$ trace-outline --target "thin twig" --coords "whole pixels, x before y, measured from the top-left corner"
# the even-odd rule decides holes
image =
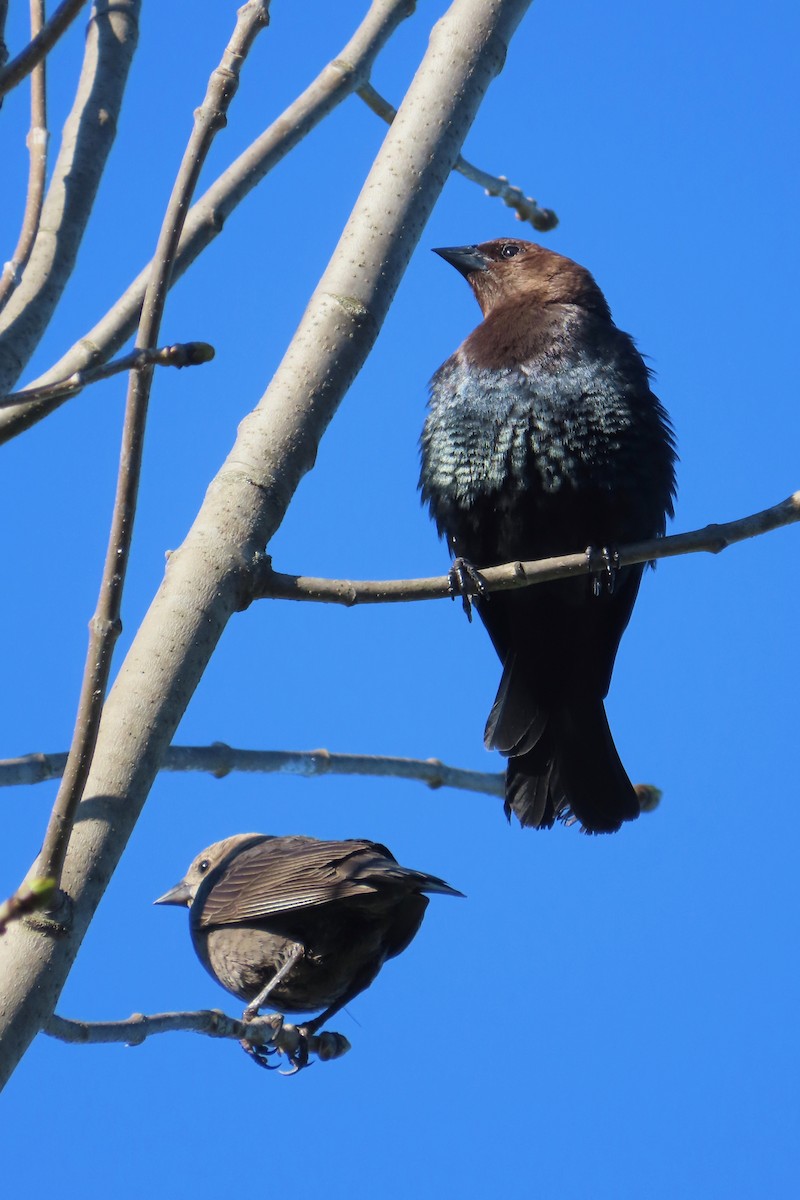
[[[26,882],[10,897],[0,904],[0,936],[4,933],[9,923],[46,906],[52,898],[55,888],[55,881],[50,878],[35,878]]]
[[[4,96],[25,78],[45,57],[86,4],[88,0],[64,0],[51,17],[20,54],[6,65],[0,72],[0,97]]]
[[[268,774],[275,773],[312,777],[324,775],[351,775],[399,778],[423,782],[433,789],[444,787],[497,796],[504,795],[503,774],[472,771],[449,766],[434,758],[420,759],[387,756],[334,753],[324,749],[308,751],[241,750],[218,742],[208,746],[173,746],[168,749],[161,764],[161,770],[177,772],[204,772],[222,778],[233,772]],[[0,787],[36,784],[61,777],[67,758],[66,751],[49,754],[36,754],[0,761]]]
[[[368,77],[375,59],[399,24],[414,11],[414,0],[373,0],[368,12],[341,53],[326,66],[307,89],[227,168],[190,210],[181,239],[171,283],[175,283],[222,230],[229,215],[283,158]],[[34,388],[109,358],[122,347],[136,327],[152,264],[148,264],[98,324],[75,344],[52,369],[33,383]],[[0,413],[0,445],[23,432],[62,404],[64,400],[33,402]]]
[[[77,807],[82,796],[94,752],[114,648],[121,629],[121,602],[130,550],[141,467],[145,426],[153,370],[151,366],[130,373],[116,498],[98,606],[90,625],[90,639],[72,745],[46,834],[38,872],[59,881]],[[145,296],[136,344],[139,350],[151,350],[156,343],[180,235],[199,174],[216,133],[225,126],[226,112],[238,88],[239,72],[258,33],[268,24],[269,0],[250,0],[238,11],[235,29],[220,64],[211,75],[203,104],[195,113],[194,125],[168,203],[155,254],[152,274]]]
[[[215,350],[208,342],[190,342],[175,344],[151,350],[139,349],[109,363],[75,372],[67,378],[46,386],[28,389],[10,394],[0,400],[0,408],[41,399],[66,398],[79,392],[89,385],[109,378],[125,371],[140,371],[153,366],[166,366],[180,368],[204,364],[214,359]]]
[[[29,176],[23,220],[17,245],[10,260],[5,263],[0,278],[0,309],[16,285],[29,258],[39,228],[46,180],[48,136],[46,112],[46,66],[43,58],[33,69],[31,76],[31,125],[26,141],[29,152]],[[31,32],[33,39],[37,36],[44,24],[44,0],[30,0]]]
[[[273,570],[268,556],[264,556],[254,571],[252,599],[270,598],[335,603],[350,607],[360,604],[390,603],[447,598],[453,596],[449,575],[406,580],[361,581],[318,578],[278,573]],[[698,530],[614,548],[620,566],[700,552],[718,553],[736,543],[800,521],[800,490],[777,505],[749,516],[723,524],[711,524]],[[507,590],[598,571],[598,563],[592,549],[583,552],[530,562],[515,562],[479,570],[489,592]]]
[[[525,196],[521,189],[510,184],[505,176],[494,176],[473,165],[459,155],[452,169],[485,189],[487,195],[500,197],[508,207],[513,209],[518,220],[530,223],[538,232],[551,232],[558,224],[558,217],[553,210],[541,208],[533,198]],[[388,124],[392,123],[396,115],[396,109],[367,81],[357,89],[357,93],[372,111]]]
[[[292,1057],[297,1051],[301,1035],[299,1027],[285,1022],[280,1014],[265,1014],[245,1023],[218,1010],[187,1011],[147,1015],[136,1013],[126,1019],[115,1022],[83,1022],[54,1015],[45,1023],[43,1031],[50,1036],[71,1044],[99,1044],[120,1043],[130,1046],[140,1045],[150,1036],[170,1032],[195,1032],[208,1036],[246,1042],[252,1046],[273,1046],[278,1053]],[[349,1041],[341,1034],[324,1031],[316,1035],[305,1035],[308,1051],[325,1061],[340,1057],[350,1049]]]

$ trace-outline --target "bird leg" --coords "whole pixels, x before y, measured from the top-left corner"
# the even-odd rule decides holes
[[[268,997],[279,982],[284,978],[304,952],[304,946],[300,943],[295,943],[290,956],[262,990],[246,1008],[243,1014],[243,1021],[248,1022],[255,1018]]]
[[[468,620],[472,621],[472,597],[489,598],[489,593],[486,583],[479,571],[470,561],[458,555],[454,560],[448,573],[449,591],[452,598],[461,595],[463,608]]]
[[[262,990],[248,1005],[244,1011],[242,1019],[245,1023],[252,1021],[257,1016],[260,1009],[278,983],[284,978],[304,952],[304,945],[297,943],[293,946],[290,956]],[[278,1052],[274,1045],[265,1044],[260,1046],[251,1044],[247,1039],[243,1039],[240,1044],[258,1065],[270,1070],[277,1069],[277,1064],[273,1066],[268,1060]],[[307,1048],[305,1052],[306,1063],[308,1058]]]
[[[598,550],[590,546],[585,551],[590,564],[592,595],[597,598],[601,596],[604,590],[610,596],[614,594],[617,573],[620,567],[618,550],[616,548],[602,547]],[[599,560],[596,566],[594,560]]]

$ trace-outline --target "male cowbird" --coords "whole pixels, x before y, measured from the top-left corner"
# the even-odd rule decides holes
[[[322,841],[306,836],[273,836],[251,833],[232,836],[212,845],[195,858],[182,881],[154,903],[189,906],[192,943],[202,963],[225,989],[248,1003],[244,1019],[251,1019],[267,1001],[281,1013],[325,1011],[302,1027],[306,1034],[315,1033],[328,1019],[373,982],[384,962],[404,951],[418,931],[428,902],[425,892],[463,895],[439,878],[400,866],[385,846],[364,840]]]
[[[475,603],[504,667],[501,683],[485,729],[485,744],[508,756],[505,808],[525,825],[550,827],[556,819],[577,819],[588,832],[609,832],[639,815],[639,802],[614,746],[603,707],[619,642],[631,614],[644,567],[613,568],[613,547],[662,535],[675,491],[675,447],[667,415],[650,389],[649,373],[631,337],[614,326],[606,300],[589,272],[569,259],[529,242],[501,238],[479,245],[436,250],[469,281],[485,319],[433,376],[429,412],[422,435],[421,491],[441,536],[445,536],[463,580],[470,569],[577,552],[593,547],[605,553],[604,573],[477,597]]]

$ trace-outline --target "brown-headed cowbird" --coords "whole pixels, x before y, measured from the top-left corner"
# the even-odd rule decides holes
[[[232,836],[212,845],[195,858],[182,881],[154,903],[190,907],[190,931],[196,953],[210,974],[228,991],[248,1003],[244,1019],[252,1019],[266,1002],[282,1013],[325,1011],[302,1027],[306,1034],[314,1034],[326,1021],[373,982],[384,962],[404,951],[420,927],[428,901],[423,892],[463,895],[439,878],[400,866],[385,846],[365,840],[323,841],[304,836],[273,836],[253,833]]]
[[[639,802],[614,746],[604,708],[617,649],[637,595],[643,566],[613,567],[613,547],[662,535],[675,492],[675,448],[667,415],[650,388],[650,375],[630,336],[615,327],[605,297],[587,270],[559,254],[518,239],[498,239],[485,244],[436,250],[469,281],[485,319],[432,378],[429,412],[422,435],[421,496],[455,557],[480,567],[584,551],[589,546],[608,553],[606,573],[477,597],[475,604],[504,666],[501,683],[486,725],[485,743],[508,757],[505,808],[525,825],[551,827],[555,819],[577,819],[586,831],[606,832],[639,815]]]

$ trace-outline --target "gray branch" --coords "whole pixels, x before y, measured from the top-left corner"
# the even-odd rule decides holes
[[[307,577],[274,572],[269,556],[263,556],[254,568],[253,599],[282,599],[334,603],[349,607],[357,605],[441,599],[453,596],[450,576],[442,576],[405,580],[358,581]],[[701,552],[717,554],[734,544],[800,521],[800,494],[799,490],[780,503],[752,515],[723,524],[711,524],[697,530],[614,548],[618,565],[623,566]],[[479,569],[488,592],[510,590],[598,571],[595,547],[583,552],[536,561],[518,562]]]
[[[208,746],[172,746],[167,750],[160,767],[161,771],[210,773],[220,779],[234,772],[266,774],[287,774],[309,777],[336,775],[403,778],[423,782],[433,789],[445,787],[497,796],[504,794],[504,774],[477,772],[449,766],[434,758],[424,760],[400,757],[335,753],[322,749],[307,751],[280,751],[236,749],[218,741]],[[0,761],[0,787],[36,784],[61,777],[66,761],[66,751],[48,754],[40,753]]]
[[[90,770],[111,669],[114,648],[121,631],[121,607],[134,530],[146,424],[153,374],[152,366],[130,371],[115,499],[103,573],[95,612],[89,624],[90,635],[70,752],[40,853],[40,873],[60,881],[61,871],[76,814]],[[180,235],[197,181],[216,134],[226,125],[226,113],[238,89],[240,70],[258,34],[269,24],[269,0],[249,0],[238,11],[234,31],[217,68],[211,74],[203,103],[195,110],[193,127],[166,207],[141,314],[136,344],[137,351],[155,352],[162,317]]]
[[[150,1015],[136,1013],[126,1019],[115,1022],[83,1022],[54,1015],[44,1024],[43,1033],[69,1044],[124,1044],[128,1046],[140,1045],[150,1036],[170,1032],[194,1032],[217,1038],[245,1041],[252,1046],[272,1046],[278,1054],[293,1056],[298,1048],[302,1028],[285,1022],[281,1014],[266,1014],[246,1023],[219,1010],[162,1013]],[[316,1035],[306,1036],[307,1050],[325,1062],[340,1057],[351,1048],[347,1039],[341,1034],[324,1031]]]
[[[136,41],[141,0],[96,0],[88,28],[84,61],[73,108],[64,128],[61,146],[42,211],[38,233],[23,277],[0,315],[0,396],[11,390],[42,337],[72,273],[102,174],[116,133],[116,125]]]

